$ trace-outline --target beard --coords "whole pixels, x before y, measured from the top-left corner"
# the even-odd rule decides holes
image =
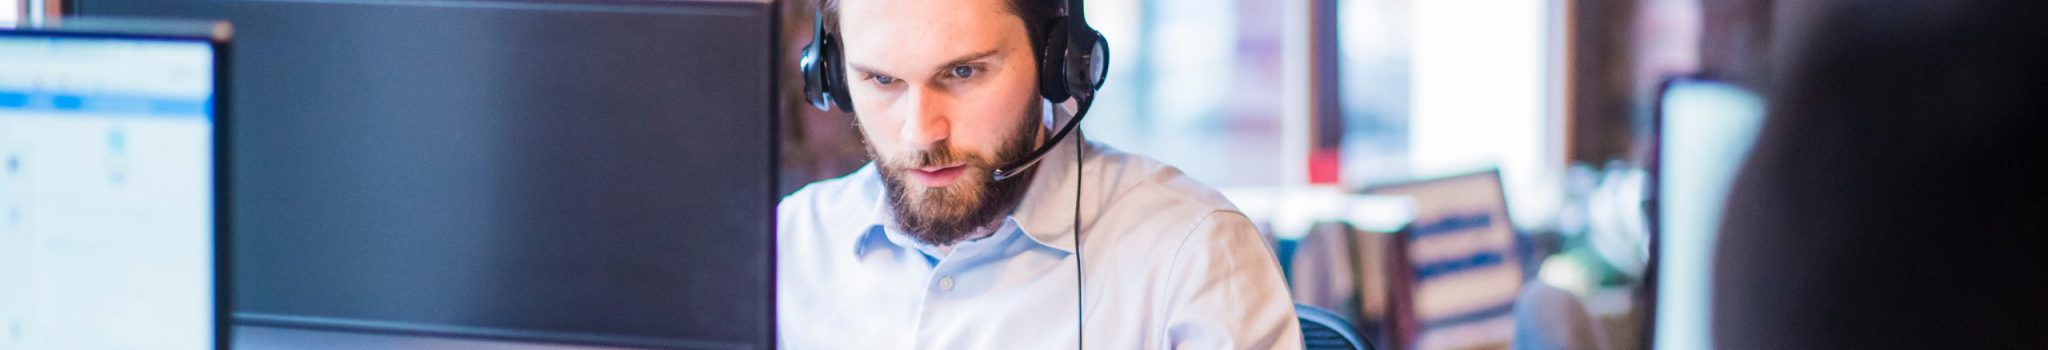
[[[991,176],[996,168],[1020,158],[1030,151],[1039,126],[1037,113],[1030,113],[1020,122],[1017,132],[1005,138],[993,156],[954,149],[944,140],[927,151],[906,152],[889,157],[882,157],[871,143],[864,143],[869,155],[876,161],[884,182],[890,207],[900,227],[919,243],[939,246],[952,245],[968,238],[982,228],[994,227],[998,218],[1008,214],[1017,206],[1035,173],[1035,168],[1003,181],[995,181]],[[928,187],[910,178],[904,173],[921,167],[960,163],[964,167],[958,180],[946,187]]]

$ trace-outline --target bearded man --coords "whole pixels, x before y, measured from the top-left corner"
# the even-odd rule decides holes
[[[848,175],[811,184],[782,200],[778,210],[777,325],[781,346],[793,349],[1057,349],[1085,347],[1103,349],[1296,349],[1302,341],[1289,294],[1274,256],[1249,219],[1214,190],[1157,161],[1071,136],[1061,142],[1052,128],[1078,96],[1046,96],[1040,68],[1073,26],[1058,2],[1047,0],[826,0],[814,48],[808,55],[835,61],[805,73],[832,78],[840,101],[812,103],[852,111],[873,162]]]

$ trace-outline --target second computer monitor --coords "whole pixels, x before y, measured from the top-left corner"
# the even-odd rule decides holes
[[[84,0],[73,5],[82,14],[216,18],[234,21],[240,35],[233,59],[238,78],[233,109],[243,117],[230,132],[238,146],[234,177],[239,321],[249,325],[661,348],[772,348],[773,215],[777,198],[775,99],[777,11],[770,1],[424,1]]]

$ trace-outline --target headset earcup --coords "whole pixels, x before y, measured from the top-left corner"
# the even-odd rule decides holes
[[[822,56],[825,60],[828,70],[824,76],[827,82],[825,91],[829,93],[831,101],[841,110],[850,113],[854,112],[853,104],[851,98],[843,64],[843,48],[836,37],[828,36],[827,45],[828,53]]]
[[[823,110],[831,107],[824,101],[823,80],[820,75],[822,70],[818,66],[814,47],[807,46],[803,51],[799,65],[803,86],[802,94],[806,102],[814,107]]]
[[[804,84],[802,92],[806,101],[818,110],[829,111],[835,106],[848,113],[853,111],[850,96],[844,74],[841,55],[843,49],[840,45],[836,36],[826,31],[822,17],[814,19],[812,41],[803,48],[799,61],[799,68]]]
[[[827,89],[824,72],[829,67],[825,67],[821,42],[825,39],[821,20],[814,23],[813,36],[811,42],[802,49],[799,65],[800,73],[803,80],[803,96],[806,102],[818,109],[828,111],[832,107],[827,95]]]
[[[1106,42],[1099,33],[1091,28],[1083,28],[1081,34],[1087,37],[1071,37],[1067,39],[1071,44],[1067,52],[1065,79],[1069,84],[1067,88],[1068,94],[1092,98],[1093,94],[1101,85],[1107,65],[1108,55]]]
[[[1039,77],[1039,88],[1041,96],[1049,101],[1058,102],[1064,101],[1070,97],[1065,71],[1067,42],[1066,18],[1062,17],[1052,21],[1051,25],[1046,27],[1045,42],[1043,46],[1044,53],[1040,54]]]

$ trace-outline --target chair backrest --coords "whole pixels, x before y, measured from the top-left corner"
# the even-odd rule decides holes
[[[1310,350],[1354,350],[1377,349],[1357,332],[1351,324],[1331,311],[1312,306],[1296,304],[1295,310],[1300,322],[1304,348]]]

